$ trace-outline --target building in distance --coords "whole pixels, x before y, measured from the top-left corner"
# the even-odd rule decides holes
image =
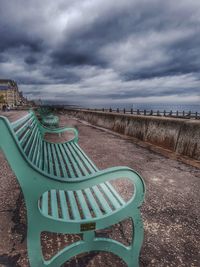
[[[17,83],[13,80],[5,79],[0,79],[0,108],[2,109],[3,106],[13,108],[17,106],[23,105],[27,105],[27,99],[23,97],[23,93],[21,92],[19,92]]]

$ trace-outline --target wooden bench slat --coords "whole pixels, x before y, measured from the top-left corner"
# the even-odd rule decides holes
[[[38,144],[38,150],[36,154],[35,163],[38,168],[42,169],[42,165],[41,167],[40,162],[43,162],[41,161],[42,151],[42,139],[40,134]]]
[[[107,182],[105,183],[111,192],[116,198],[120,203],[121,205],[125,205],[125,203],[126,203],[123,199],[113,187],[110,182]]]
[[[39,169],[42,169],[43,170],[44,159],[43,161],[44,157],[43,142],[42,138],[40,141],[40,148],[41,148],[38,161],[39,161],[38,164]]]
[[[62,218],[65,220],[69,220],[69,214],[68,207],[65,194],[65,191],[59,190],[59,194],[61,207],[62,213]]]
[[[58,211],[58,206],[57,197],[56,190],[51,190],[50,193],[50,197],[51,209],[51,213],[54,218],[59,218]]]
[[[92,186],[92,190],[93,190],[95,195],[98,200],[98,201],[105,212],[106,213],[111,213],[112,211],[112,210],[108,203],[99,189],[98,186],[94,186],[93,188]]]
[[[67,167],[67,171],[68,170],[70,175],[69,178],[73,178],[77,177],[73,169],[72,170],[72,165],[71,165],[69,156],[66,151],[65,145],[64,144],[60,144],[59,146],[62,154],[63,155],[63,159],[66,167]]]
[[[78,165],[74,159],[71,152],[68,148],[67,144],[63,144],[64,150],[65,148],[65,153],[69,159],[70,160],[69,164],[70,162],[72,163],[67,165],[70,167],[71,165],[71,169],[73,165],[73,169],[75,170],[75,177],[79,177],[83,175],[82,174],[80,170]]]
[[[69,202],[71,207],[71,211],[73,215],[73,219],[75,220],[79,220],[81,219],[78,206],[75,198],[74,193],[73,191],[66,191],[66,193],[68,196]]]
[[[31,136],[32,133],[34,129],[34,125],[35,125],[33,121],[31,125],[30,126],[30,127],[27,128],[27,130],[24,135],[18,137],[18,139],[24,150],[25,150],[26,145],[28,141]]]
[[[83,151],[77,143],[72,144],[77,148],[86,160],[86,162],[88,162],[95,172],[99,170],[98,169],[95,165]]]
[[[49,143],[47,143],[47,151],[49,159],[48,161],[49,163],[49,173],[52,175],[54,175],[53,162],[52,156],[51,152],[52,154],[51,149],[51,144]]]
[[[11,123],[12,127],[14,130],[21,124],[23,124],[23,122],[30,118],[31,116],[32,118],[32,114],[28,113],[28,114],[21,118]]]
[[[78,177],[84,175],[84,171],[80,168],[80,165],[81,163],[77,161],[77,158],[74,152],[69,145],[70,144],[66,144],[67,150],[67,154],[70,155],[70,160],[71,158],[72,165],[75,169],[76,173],[77,173]]]
[[[32,161],[32,157],[35,149],[36,149],[35,144],[37,141],[38,136],[39,134],[39,130],[37,129],[32,141],[31,145],[28,152],[27,157],[28,157],[30,161]]]
[[[89,171],[86,171],[91,174],[96,172],[98,170],[96,169],[91,165],[89,160],[79,148],[76,144],[72,143],[71,144],[71,145],[78,155],[84,163],[87,168]]]
[[[90,174],[82,162],[82,160],[79,156],[75,151],[70,143],[69,142],[68,147],[72,154],[76,162],[78,167],[85,176],[89,174]]]
[[[94,211],[96,217],[101,217],[103,214],[98,204],[91,191],[92,190],[88,188],[84,190],[85,195],[86,193],[87,199],[88,201],[93,210],[93,213]]]
[[[18,139],[22,147],[23,147],[25,142],[26,142],[28,138],[31,133],[30,129],[27,129],[26,133],[19,139]]]
[[[57,144],[55,144],[55,148],[60,161],[62,171],[63,175],[63,177],[67,177],[68,175],[65,165],[64,160],[63,162],[63,157],[60,150],[60,146]]]
[[[33,127],[33,129],[30,133],[30,135],[28,139],[26,145],[25,143],[24,151],[26,155],[27,155],[27,154],[29,150],[27,150],[32,141],[32,139],[34,138],[35,132],[37,131],[37,127],[36,123]]]
[[[46,141],[43,141],[43,151],[44,149],[43,158],[44,156],[43,163],[44,163],[43,166],[43,170],[48,173],[49,173],[49,165],[48,167],[49,163],[47,156],[47,145]]]
[[[121,206],[120,202],[112,195],[108,187],[103,183],[99,185],[102,189],[102,190],[106,196],[109,200],[113,207],[116,209],[120,208]]]
[[[86,201],[82,191],[81,190],[77,190],[79,191],[76,191],[77,196],[80,204],[81,205],[83,214],[85,219],[89,218],[93,218],[92,217],[91,213],[89,209]]]
[[[60,160],[58,156],[57,155],[55,148],[55,144],[51,144],[52,152],[52,156],[54,160],[55,172],[56,170],[56,176],[61,176],[60,165],[59,167],[60,161]]]
[[[47,192],[43,193],[43,194],[41,198],[41,209],[43,214],[47,216],[48,214],[48,192]]]
[[[15,132],[15,133],[18,137],[19,139],[19,137],[23,132],[27,130],[28,126],[30,125],[32,121],[32,117],[27,120],[22,124],[21,124],[20,128],[18,128]]]
[[[33,164],[35,164],[37,167],[36,158],[37,160],[37,155],[41,154],[40,153],[40,144],[39,146],[40,142],[40,132],[38,132],[38,134],[37,139],[36,139],[34,148],[33,153],[32,160],[31,160]]]

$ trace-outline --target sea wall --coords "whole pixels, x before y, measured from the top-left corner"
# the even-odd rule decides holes
[[[200,121],[181,119],[161,117],[145,116],[140,116],[124,114],[113,113],[82,110],[72,110],[67,112],[78,118],[86,121],[94,125],[106,128],[122,134],[128,135],[138,139],[170,150],[182,155],[198,160],[200,160]]]

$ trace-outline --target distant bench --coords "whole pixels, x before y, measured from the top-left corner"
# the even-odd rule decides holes
[[[129,267],[134,267],[139,265],[139,255],[143,239],[143,226],[139,208],[144,199],[145,187],[142,178],[134,171],[127,167],[115,167],[100,171],[82,150],[78,144],[78,133],[76,129],[72,128],[57,129],[53,130],[43,127],[39,122],[33,112],[14,122],[10,123],[5,117],[0,117],[0,145],[18,179],[24,195],[27,211],[27,219],[28,227],[27,240],[28,254],[31,267],[58,267],[75,255],[89,251],[106,251],[111,252],[119,256],[126,262]],[[82,240],[68,246],[47,261],[43,258],[40,236],[43,231],[74,234],[82,234]],[[94,235],[96,230],[103,229],[121,221],[128,217],[132,218],[134,230],[131,244],[128,247],[114,240],[106,238],[99,238]],[[126,202],[118,193],[109,181],[120,178],[128,178],[134,184],[134,193],[131,199]],[[65,131],[73,131],[74,137],[70,140],[63,143],[54,143],[46,141],[44,138],[45,133],[56,133]]]
[[[56,116],[52,114],[47,116],[42,117],[42,124],[46,126],[53,127],[57,127],[59,123],[59,119],[58,116]]]
[[[40,118],[43,125],[50,127],[57,127],[59,123],[59,119],[58,116],[53,115],[51,109],[47,107],[41,107],[37,109],[37,113],[38,113]]]

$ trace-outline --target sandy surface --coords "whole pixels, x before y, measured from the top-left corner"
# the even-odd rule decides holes
[[[75,126],[79,131],[80,140],[79,143],[86,153],[96,164],[101,169],[113,166],[128,166],[139,172],[144,178],[147,187],[146,200],[142,207],[142,214],[144,222],[145,237],[140,259],[140,266],[155,266],[162,267],[171,266],[200,267],[200,174],[200,170],[196,168],[177,161],[172,158],[168,158],[158,153],[150,151],[146,148],[134,143],[132,140],[127,140],[115,135],[82,123],[66,116],[61,115],[61,125]],[[19,267],[29,266],[28,264],[26,246],[26,212],[23,201],[23,196],[13,173],[1,151],[0,156],[0,235],[1,239],[0,248],[0,266]],[[106,266],[119,267],[126,266],[119,258],[108,253],[89,253],[73,259],[64,265],[66,267],[91,267]],[[70,243],[79,238],[75,236],[52,234],[43,234],[44,255],[47,258],[65,245]],[[110,236],[126,244],[130,241],[131,231],[130,222],[127,221],[99,234],[106,236]],[[4,113],[10,120],[14,120],[26,113],[22,111],[20,112],[8,112]],[[128,196],[130,191],[125,184],[120,190]]]

